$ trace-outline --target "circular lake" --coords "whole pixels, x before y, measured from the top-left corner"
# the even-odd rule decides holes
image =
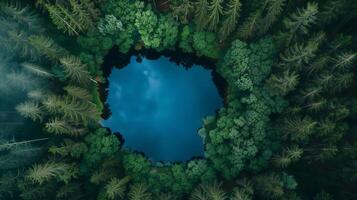
[[[107,102],[110,108],[112,114],[108,119],[102,121],[103,126],[110,128],[112,132],[119,132],[125,140],[124,147],[141,152],[154,161],[183,161],[188,160],[193,157],[202,156],[204,152],[203,141],[197,132],[202,125],[202,120],[205,116],[215,114],[216,110],[222,106],[223,101],[212,79],[212,70],[207,70],[201,66],[195,65],[187,69],[182,66],[170,61],[167,57],[161,57],[156,60],[150,60],[143,57],[139,63],[136,56],[132,56],[130,60],[130,64],[121,69],[114,68],[108,78],[109,82],[109,91]]]

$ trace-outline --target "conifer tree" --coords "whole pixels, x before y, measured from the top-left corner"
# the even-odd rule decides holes
[[[151,193],[150,195],[148,186],[145,185],[141,183],[137,184],[132,185],[128,194],[129,200],[151,200],[152,198]]]
[[[209,7],[208,0],[199,0],[196,2],[195,9],[196,9],[195,16],[196,23],[199,30],[203,30],[207,25],[208,19],[207,21],[208,13],[208,9]]]
[[[61,63],[65,73],[66,74],[66,78],[70,79],[70,81],[81,84],[85,84],[89,82],[91,78],[89,73],[87,70],[87,66],[81,62],[81,61],[78,57],[72,56],[67,56],[60,59],[60,63]]]
[[[23,117],[32,119],[33,121],[37,121],[37,120],[41,121],[43,113],[38,103],[37,103],[33,101],[28,101],[23,103],[22,103],[17,106],[16,105],[16,109]]]
[[[69,53],[63,48],[56,44],[54,40],[48,37],[40,35],[31,35],[29,38],[29,42],[32,46],[32,47],[36,49],[39,54],[42,55],[46,56],[49,60],[54,61],[58,61],[60,58],[65,56],[65,55]]]
[[[238,28],[238,37],[242,39],[250,39],[255,36],[257,29],[259,26],[261,19],[261,10],[257,10],[257,11],[251,13],[248,17]]]
[[[24,62],[25,63],[21,63],[21,67],[22,65],[26,70],[35,75],[41,77],[45,78],[49,78],[53,77],[53,74],[47,71],[47,70],[40,66],[35,64]]]
[[[316,24],[318,11],[318,4],[314,2],[313,3],[309,2],[308,1],[306,8],[301,9],[297,9],[296,13],[294,13],[289,17],[284,19],[283,21],[286,32],[282,33],[280,37],[280,39],[284,40],[286,45],[288,45],[294,40],[295,40],[298,35],[305,35],[309,32],[309,28],[314,24]]]
[[[282,74],[273,74],[267,81],[267,86],[272,94],[284,96],[285,95],[289,92],[295,89],[299,82],[299,75],[294,72],[290,72],[289,70],[285,70]]]
[[[265,7],[266,13],[259,26],[259,35],[262,35],[266,33],[277,19],[282,12],[285,5],[286,0],[268,0],[266,3],[266,9]]]
[[[292,163],[297,161],[301,158],[303,151],[304,150],[296,146],[293,146],[293,147],[282,150],[284,151],[280,154],[282,155],[278,155],[273,158],[273,163],[277,166],[283,168],[287,167],[288,166]]]
[[[50,119],[45,125],[45,129],[50,133],[57,135],[65,135],[74,136],[78,136],[83,134],[85,130],[83,129],[77,128],[71,125],[67,122],[64,120],[63,120],[56,118],[52,118],[54,119]]]
[[[130,178],[129,177],[125,177],[121,179],[116,178],[112,178],[109,182],[105,187],[105,192],[108,199],[117,199],[118,197],[122,199],[124,198],[126,190],[126,186],[130,180]]]
[[[46,162],[45,163],[33,165],[31,169],[29,169],[26,178],[34,183],[42,184],[43,183],[50,180],[50,179],[61,176],[61,175],[65,174],[68,169],[68,165],[64,163]]]
[[[227,8],[224,12],[224,16],[225,18],[222,23],[222,25],[219,31],[219,36],[221,40],[225,40],[232,31],[235,30],[236,25],[239,18],[240,13],[241,9],[241,4],[240,0],[230,0],[227,6]]]
[[[209,22],[207,22],[208,30],[214,31],[216,30],[218,25],[220,21],[220,18],[223,12],[222,1],[223,0],[211,0],[208,7],[208,19],[205,19]]]

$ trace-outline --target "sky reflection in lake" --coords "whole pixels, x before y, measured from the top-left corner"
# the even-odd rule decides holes
[[[109,93],[107,101],[110,107],[112,114],[108,119],[101,122],[104,126],[109,128],[114,132],[120,132],[123,136],[125,140],[124,146],[131,149],[143,152],[151,159],[155,161],[184,161],[189,159],[194,156],[203,156],[203,143],[197,131],[202,125],[202,118],[215,113],[216,109],[220,108],[222,104],[222,100],[212,80],[211,71],[207,70],[200,66],[194,66],[187,70],[181,66],[175,64],[165,57],[161,57],[157,60],[149,60],[144,58],[141,63],[137,62],[135,57],[133,56],[129,65],[121,69],[114,68],[109,77]]]

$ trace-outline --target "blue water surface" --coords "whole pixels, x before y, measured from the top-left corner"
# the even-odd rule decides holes
[[[197,131],[202,125],[202,118],[208,115],[215,114],[215,111],[221,107],[223,102],[212,79],[211,71],[196,65],[188,69],[169,61],[167,57],[161,57],[156,60],[149,60],[143,57],[142,62],[137,62],[136,57],[132,56],[129,65],[121,69],[114,68],[109,77],[109,93],[107,101],[111,110],[112,114],[108,119],[101,122],[104,126],[109,128],[114,132],[119,132],[123,135],[125,142],[123,147],[142,152],[153,161],[184,161],[196,156],[203,156],[204,151],[202,138],[198,135]]]

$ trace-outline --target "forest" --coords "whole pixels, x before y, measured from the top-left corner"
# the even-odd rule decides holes
[[[225,200],[253,200],[257,199],[298,200],[357,200],[357,52],[357,0],[0,0],[0,200]],[[181,54],[210,63],[214,69],[226,82],[224,93],[224,104],[215,115],[205,117],[198,133],[204,144],[204,156],[183,162],[164,162],[154,163],[142,153],[124,148],[123,141],[100,123],[107,110],[100,87],[107,84],[107,71],[103,68],[105,57],[114,49],[123,55],[132,55],[140,52],[151,51],[161,54]]]

